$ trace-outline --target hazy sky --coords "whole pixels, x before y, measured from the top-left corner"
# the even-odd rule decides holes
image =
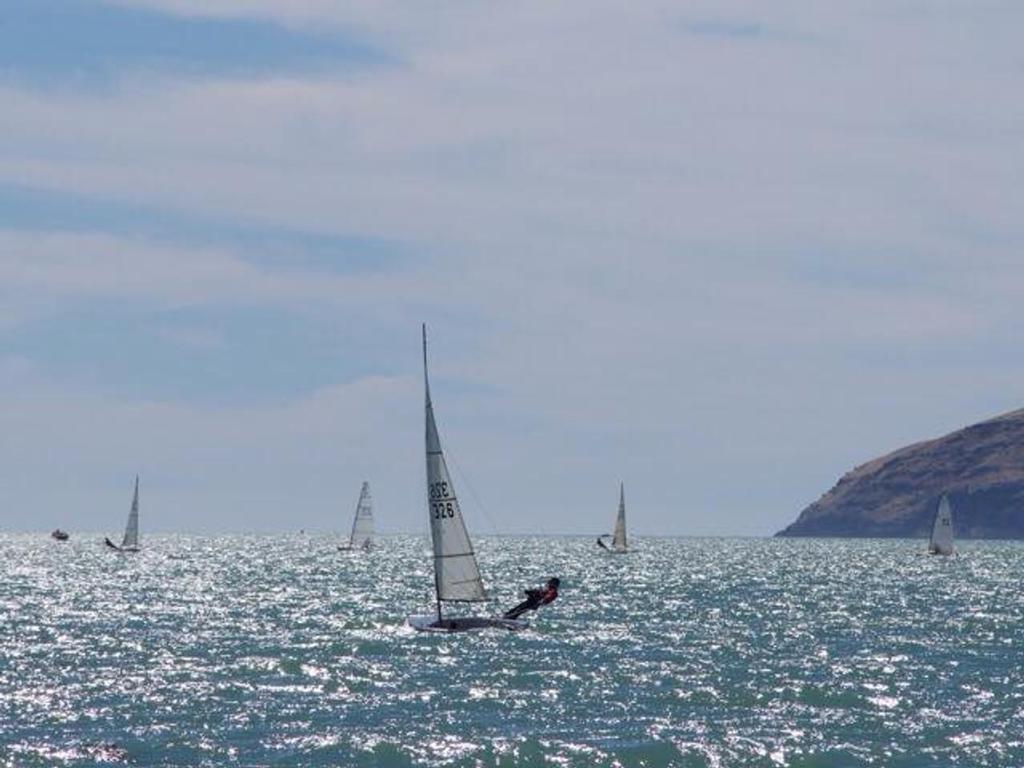
[[[364,477],[372,483],[381,528],[426,531],[419,322],[429,323],[436,411],[472,533],[601,533],[611,528],[620,478],[625,481],[631,529],[636,533],[764,535],[781,528],[853,465],[882,452],[1024,404],[1024,52],[1021,2],[425,2],[305,0],[4,0],[0,37],[0,529],[121,530],[128,510],[133,475],[141,473],[143,530],[346,530]]]

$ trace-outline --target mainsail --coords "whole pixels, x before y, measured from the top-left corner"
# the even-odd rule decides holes
[[[625,551],[627,547],[625,519],[624,484],[620,482],[620,498],[617,516],[612,541],[612,548],[616,551]]]
[[[354,517],[349,546],[353,549],[360,547],[364,549],[370,549],[373,543],[374,527],[371,496],[369,483],[364,480],[361,490]]]
[[[446,464],[437,429],[432,405],[427,370],[425,324],[422,330],[425,395],[425,439],[428,504],[433,546],[438,615],[440,621],[440,602],[445,601],[478,602],[487,598],[469,536],[465,526],[456,494]]]
[[[134,495],[130,512],[121,545],[122,549],[139,549],[139,479],[137,474],[135,481]]]
[[[929,547],[929,551],[933,554],[949,555],[953,554],[953,536],[952,509],[947,495],[943,494],[939,502],[934,520]]]

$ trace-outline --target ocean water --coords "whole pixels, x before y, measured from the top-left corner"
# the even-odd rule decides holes
[[[628,556],[601,555],[590,538],[482,538],[476,548],[497,609],[517,601],[517,590],[559,574],[563,594],[522,633],[490,632],[449,636],[418,634],[405,625],[406,614],[429,611],[430,561],[425,538],[385,536],[372,554],[342,554],[329,536],[147,536],[137,557],[105,552],[98,536],[77,536],[63,545],[41,535],[0,535],[0,763],[8,766],[123,764],[143,766],[493,766],[1011,766],[1024,764],[1024,547],[1007,542],[963,543],[956,559],[923,556],[923,542],[850,540],[640,539]]]

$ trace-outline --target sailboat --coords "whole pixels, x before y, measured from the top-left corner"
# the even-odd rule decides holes
[[[625,518],[624,484],[620,482],[620,497],[618,511],[613,535],[605,534],[598,537],[597,544],[607,551],[616,554],[625,554],[628,550],[626,535]],[[605,539],[610,539],[610,546],[606,543]]]
[[[134,494],[132,504],[124,534],[120,546],[113,543],[110,538],[106,538],[105,542],[108,547],[120,552],[137,552],[140,550],[139,535],[139,478],[137,474],[135,481]]]
[[[952,507],[947,494],[943,494],[939,500],[933,524],[928,550],[930,554],[947,555],[954,555],[953,535]]]
[[[368,551],[373,547],[374,525],[370,487],[368,482],[364,480],[357,504],[350,537],[348,544],[339,546],[339,551],[352,551],[358,549]]]
[[[435,420],[430,393],[427,368],[426,333],[424,324],[422,331],[425,394],[425,442],[428,507],[433,549],[436,615],[409,616],[408,623],[418,631],[453,632],[491,628],[514,630],[525,629],[528,625],[526,620],[476,616],[445,617],[442,612],[442,602],[484,602],[488,599],[450,475],[448,471]]]

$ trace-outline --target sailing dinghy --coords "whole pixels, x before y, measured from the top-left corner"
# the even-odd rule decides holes
[[[113,543],[110,538],[106,538],[105,542],[108,547],[120,552],[137,552],[140,550],[139,537],[139,479],[136,475],[133,500],[122,542],[120,546]]]
[[[943,494],[939,500],[933,524],[928,550],[930,554],[945,555],[954,555],[952,509],[947,494]]]
[[[353,551],[359,549],[367,552],[373,547],[374,527],[371,492],[370,492],[369,482],[363,481],[362,486],[355,513],[349,541],[347,545],[341,545],[337,548],[341,551]]]
[[[415,630],[431,632],[457,632],[481,629],[498,628],[512,631],[527,628],[528,622],[521,619],[509,619],[497,616],[445,617],[442,613],[442,602],[484,602],[488,599],[442,449],[434,417],[427,372],[426,333],[424,324],[422,331],[425,393],[425,438],[428,505],[434,561],[436,615],[410,616],[407,621]]]
[[[598,537],[597,544],[605,550],[611,553],[618,554],[623,554],[628,552],[625,523],[624,485],[620,482],[620,498],[617,516],[613,535],[604,534]],[[605,541],[610,538],[610,545]]]

